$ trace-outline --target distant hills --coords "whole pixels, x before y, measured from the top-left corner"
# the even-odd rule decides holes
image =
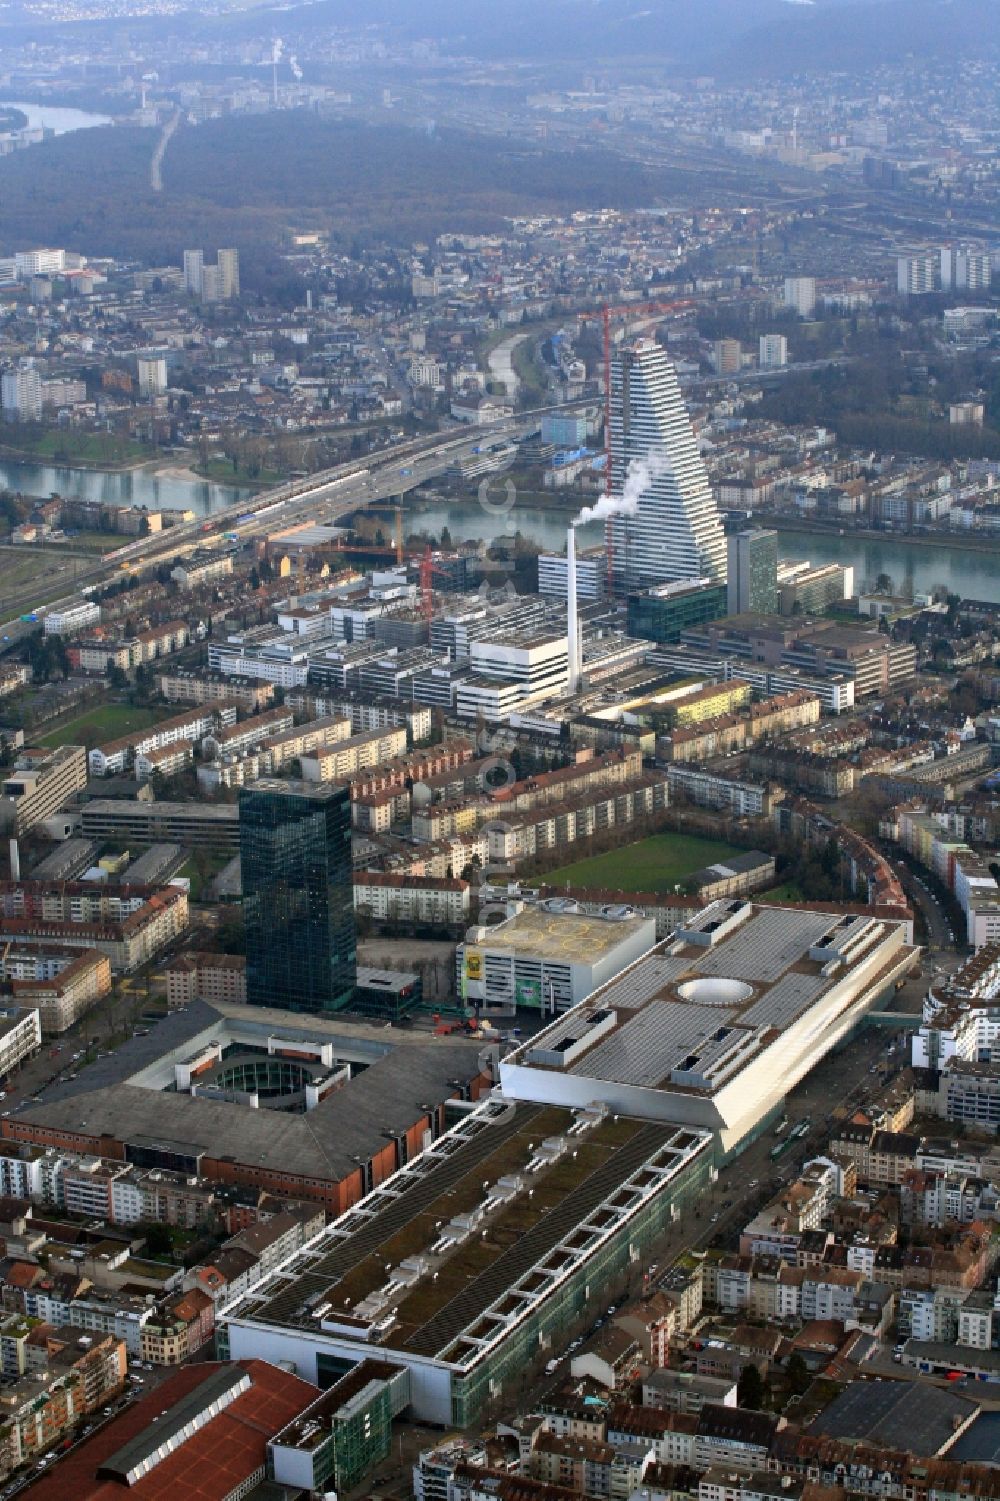
[[[962,56],[982,57],[1000,48],[1000,0],[418,0],[264,0],[263,4],[212,15],[200,15],[193,4],[182,16],[138,15],[84,23],[58,22],[62,33],[123,32],[133,44],[145,37],[170,35],[182,24],[186,36],[209,44],[213,39],[256,38],[267,32],[300,41],[338,29],[356,33],[363,28],[401,42],[430,42],[445,55],[550,64],[557,82],[560,67],[571,66],[574,76],[609,65],[645,64],[738,79],[898,65],[910,59],[946,61]],[[16,10],[0,23],[0,37],[23,42],[54,23],[29,20]]]
[[[632,61],[669,62],[682,69],[764,75],[899,63],[908,57],[948,59],[960,54],[981,55],[999,44],[1000,0],[541,0],[420,0],[316,0],[306,6],[274,8],[274,27],[306,31],[365,24],[388,27],[402,39],[433,41],[450,53],[490,59],[573,61],[599,71],[603,63]],[[258,27],[267,7],[226,23]]]

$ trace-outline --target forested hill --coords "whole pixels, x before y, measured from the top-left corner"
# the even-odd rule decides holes
[[[164,191],[152,193],[148,171],[158,132],[126,126],[73,133],[0,160],[0,251],[46,242],[84,251],[137,258],[148,264],[177,263],[185,246],[235,244],[244,252],[277,246],[289,228],[329,228],[346,244],[371,236],[405,245],[447,229],[485,232],[503,228],[504,216],[603,207],[632,207],[657,202],[670,187],[663,176],[597,149],[572,152],[525,148],[481,136],[323,121],[307,112],[283,112],[182,127],[171,141],[163,165]]]

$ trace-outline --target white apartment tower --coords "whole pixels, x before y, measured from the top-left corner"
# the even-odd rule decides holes
[[[225,248],[218,251],[217,260],[220,285],[220,295],[223,300],[239,297],[240,289],[239,257],[237,248]]]
[[[139,356],[137,360],[137,371],[140,397],[149,398],[164,394],[167,389],[167,363],[164,356]]]
[[[654,338],[638,338],[618,350],[612,360],[610,401],[611,495],[621,499],[629,476],[634,486],[644,464],[649,472],[633,513],[617,513],[608,520],[608,544],[616,593],[645,588],[680,579],[727,580],[726,537],[673,365]]]
[[[924,295],[939,290],[941,284],[940,277],[940,251],[929,250],[897,257],[897,292],[903,296],[915,296]]]
[[[784,305],[794,309],[801,318],[810,318],[815,311],[816,303],[816,281],[814,277],[786,277],[784,284]]]
[[[204,255],[202,250],[185,250],[183,256],[183,278],[185,291],[192,295],[201,296],[204,261]]]
[[[940,249],[940,278],[942,290],[964,290],[973,291],[990,289],[992,276],[991,258],[989,252],[980,247],[947,245]]]
[[[0,398],[4,419],[8,421],[39,420],[42,413],[42,383],[39,373],[31,361],[22,361],[14,368],[4,371],[0,388]]]
[[[771,370],[784,368],[788,362],[788,347],[786,335],[772,333],[760,336],[759,341],[759,365],[762,370]]]

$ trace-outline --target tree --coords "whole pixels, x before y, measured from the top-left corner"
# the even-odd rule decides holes
[[[739,1379],[737,1392],[739,1405],[744,1408],[750,1408],[756,1410],[762,1409],[766,1393],[765,1384],[758,1368],[754,1363],[750,1363],[742,1369]]]
[[[786,1377],[791,1395],[800,1395],[804,1394],[811,1382],[811,1377],[802,1355],[796,1350],[789,1359],[786,1368]]]
[[[147,1253],[152,1257],[171,1255],[172,1250],[172,1238],[168,1226],[160,1223],[153,1223],[146,1230],[145,1237]]]

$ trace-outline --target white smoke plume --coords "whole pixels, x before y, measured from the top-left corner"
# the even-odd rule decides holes
[[[283,52],[283,43],[282,38],[278,37],[274,39],[272,47],[272,64],[277,64],[281,60]]]
[[[288,60],[290,69],[294,77],[297,81],[301,81],[303,77],[303,72],[297,61],[296,56],[291,55]]]
[[[654,452],[645,459],[633,459],[629,464],[622,493],[619,497],[606,493],[593,505],[584,508],[571,524],[576,527],[595,520],[602,520],[614,515],[635,515],[640,497],[660,475],[667,471],[668,465],[664,457]]]

